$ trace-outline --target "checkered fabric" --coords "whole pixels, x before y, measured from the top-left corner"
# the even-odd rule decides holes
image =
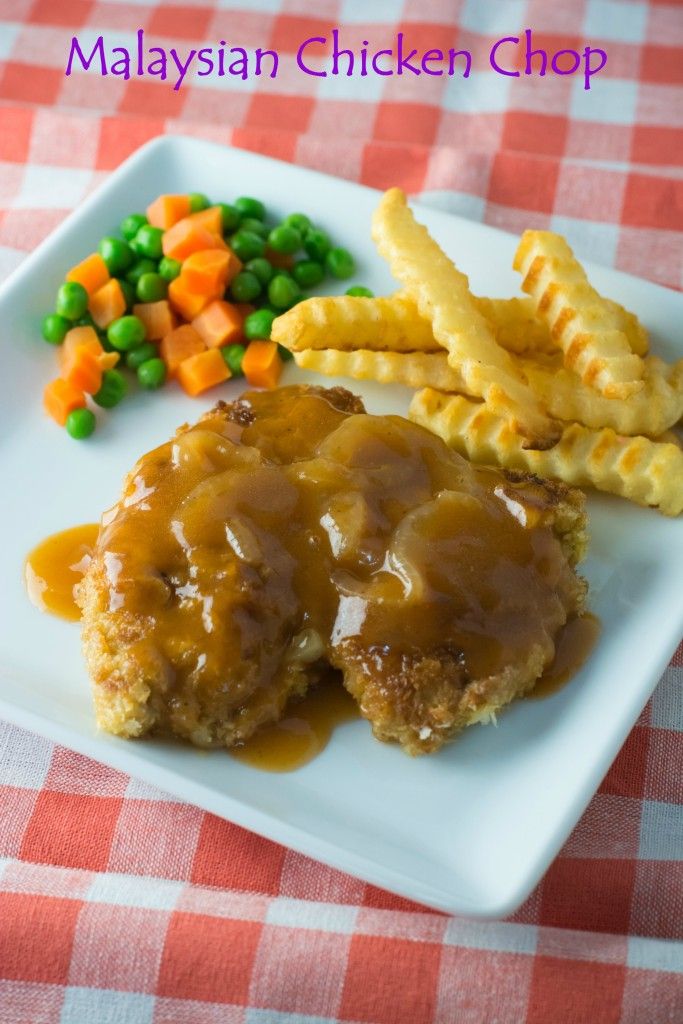
[[[506,922],[474,923],[435,913],[348,877],[17,728],[0,724],[0,1023],[13,1024],[331,1024],[338,1021],[374,1024],[676,1024],[683,1019],[683,780],[682,646],[574,833],[526,904]],[[430,204],[515,231],[532,225],[564,232],[578,253],[676,288],[683,284],[683,8],[681,1],[589,0],[265,0],[163,3],[137,0],[0,0],[0,277],[12,270],[101,179],[142,142],[169,130],[252,149],[378,187],[398,184]],[[168,83],[64,73],[71,37],[131,47],[141,27],[149,45],[188,48],[196,44],[275,48],[283,56],[278,79],[188,79],[177,93]],[[474,56],[472,78],[310,78],[296,71],[292,55],[303,38],[328,34],[340,26],[345,46],[389,46],[401,30],[413,46],[470,49]],[[608,65],[585,92],[581,76],[505,77],[492,73],[486,57],[491,41],[529,28],[547,52],[589,45],[607,50]]]

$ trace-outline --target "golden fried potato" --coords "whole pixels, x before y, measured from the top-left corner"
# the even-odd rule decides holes
[[[475,296],[474,300],[479,310],[489,322],[493,330],[497,343],[507,351],[518,354],[531,354],[537,352],[552,352],[557,350],[557,346],[551,337],[550,332],[544,321],[537,317],[532,300],[528,296],[505,299],[499,299]]]
[[[368,298],[351,296],[313,297],[301,302],[274,320],[270,338],[294,352],[310,349],[334,349],[345,351],[360,349],[403,352],[408,351],[442,351],[442,346],[435,340],[430,322],[419,316],[414,302],[403,294],[385,298]]]
[[[564,367],[559,356],[530,359],[519,358],[517,362],[533,390],[543,402],[553,417],[568,422],[577,422],[595,429],[610,427],[622,435],[644,435],[655,439],[678,422],[683,414],[683,360],[672,366],[653,356],[645,359],[645,387],[627,402],[604,398],[586,385]],[[382,383],[399,383],[414,388],[429,387],[448,392],[457,392],[473,397],[460,372],[449,365],[446,352],[379,352],[358,349],[352,352],[330,349],[326,350],[305,350],[295,353],[296,365],[322,374],[372,380]]]
[[[434,335],[448,352],[450,364],[461,372],[468,390],[486,399],[492,409],[510,418],[513,430],[523,435],[528,447],[548,448],[556,442],[561,432],[557,423],[552,421],[519,373],[509,354],[497,342],[489,323],[476,307],[465,275],[459,272],[424,227],[415,221],[402,191],[395,188],[385,193],[373,216],[372,235],[380,254],[387,260],[394,275],[414,299],[422,316],[431,321]]]
[[[683,450],[673,444],[660,444],[644,437],[624,437],[607,428],[595,430],[576,424],[567,425],[558,444],[549,451],[527,451],[504,419],[492,412],[485,404],[428,388],[417,392],[411,404],[409,418],[439,435],[458,452],[475,462],[515,470],[523,470],[578,486],[592,486],[599,490],[621,495],[640,505],[657,508],[666,515],[675,516],[683,512]]]
[[[546,357],[520,360],[520,366],[533,390],[544,403],[552,416],[565,421],[576,421],[593,428],[610,427],[622,434],[656,437],[678,422],[683,414],[683,358],[673,366],[654,356],[647,356],[644,360],[643,373],[644,387],[627,401],[606,398],[584,383],[573,373],[562,366],[561,358]]]
[[[643,389],[643,361],[633,352],[625,331],[625,311],[613,303],[606,302],[589,283],[584,270],[563,238],[553,232],[528,230],[523,233],[512,265],[523,275],[522,289],[533,297],[538,315],[548,323],[552,336],[563,351],[566,365],[581,377],[584,382],[608,398],[625,399]]]
[[[402,352],[440,352],[445,350],[435,338],[429,321],[420,316],[416,304],[407,293],[400,291],[389,297],[368,298],[347,296],[309,298],[277,317],[273,325],[271,338],[292,351],[311,349],[333,349],[348,351],[359,349]],[[502,299],[473,297],[477,307],[489,322],[499,345],[511,352],[518,353],[548,352],[557,350],[546,324],[535,316],[532,300],[526,297]]]
[[[446,353],[412,352],[412,353],[376,351],[360,349],[351,352],[333,349],[323,350],[308,349],[295,353],[294,358],[299,367],[332,376],[345,376],[360,380],[372,380],[382,383],[397,383],[416,388],[428,386],[447,391],[461,391],[464,387],[461,373],[449,366]]]
[[[632,352],[639,356],[643,357],[649,353],[649,339],[647,331],[636,315],[614,301],[601,296],[602,301],[613,316],[617,329],[623,332],[627,339]]]
[[[509,352],[517,354],[532,354],[538,352],[554,352],[558,349],[545,322],[536,316],[533,301],[527,296],[507,298],[494,298],[472,295],[472,299],[480,313],[486,318],[494,333],[496,342]],[[419,312],[407,293],[400,290],[393,295],[406,300],[412,304],[415,316],[419,317]],[[423,350],[428,351],[425,345]]]

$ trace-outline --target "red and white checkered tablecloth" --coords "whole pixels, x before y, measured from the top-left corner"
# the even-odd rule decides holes
[[[24,731],[0,723],[0,1024],[455,1024],[676,1024],[683,1019],[683,775],[682,646],[573,835],[525,906],[506,922],[474,923],[428,911],[294,853]],[[379,187],[398,184],[428,203],[506,228],[549,227],[565,234],[578,253],[673,287],[683,286],[683,3],[654,0],[262,0],[155,3],[144,0],[0,0],[0,276],[5,276],[125,156],[156,134],[172,131],[230,143]],[[288,56],[276,80],[189,79],[178,92],[158,82],[63,74],[71,37],[131,46],[140,27],[150,45],[266,45]],[[341,26],[345,45],[390,45],[400,29],[418,48],[468,48],[474,55],[472,78],[311,78],[295,71],[292,55],[302,38],[329,33]],[[509,78],[492,73],[486,57],[492,41],[530,27],[537,47],[582,49],[587,43],[607,50],[608,64],[586,93],[581,77]]]

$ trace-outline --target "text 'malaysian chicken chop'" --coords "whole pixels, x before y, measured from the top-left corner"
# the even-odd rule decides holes
[[[173,439],[143,457],[128,475],[120,501],[105,515],[93,559],[80,589],[85,653],[92,677],[98,722],[105,730],[131,737],[153,731],[181,736],[200,746],[240,744],[261,725],[279,719],[289,699],[302,696],[330,665],[338,670],[379,740],[396,740],[411,754],[434,751],[466,725],[480,721],[532,687],[554,655],[555,641],[567,620],[581,611],[586,588],[574,568],[586,548],[583,495],[561,485],[474,468],[428,431],[397,416],[367,416],[360,400],[344,390],[299,386],[246,394],[231,404],[220,403],[194,426],[181,428]]]

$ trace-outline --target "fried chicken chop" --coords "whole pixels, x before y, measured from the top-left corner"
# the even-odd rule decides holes
[[[121,499],[104,517],[95,553],[79,591],[85,654],[93,680],[97,719],[105,730],[131,737],[153,731],[176,734],[202,747],[244,742],[260,725],[277,720],[289,699],[302,696],[330,665],[338,670],[379,740],[397,740],[409,754],[434,751],[464,726],[483,719],[531,688],[554,656],[555,641],[567,620],[581,611],[586,586],[573,569],[586,548],[583,495],[561,485],[475,468],[424,429],[397,416],[367,416],[360,401],[344,389],[300,386],[246,394],[233,404],[220,403],[194,426],[181,428],[172,440],[141,458],[127,478]]]

